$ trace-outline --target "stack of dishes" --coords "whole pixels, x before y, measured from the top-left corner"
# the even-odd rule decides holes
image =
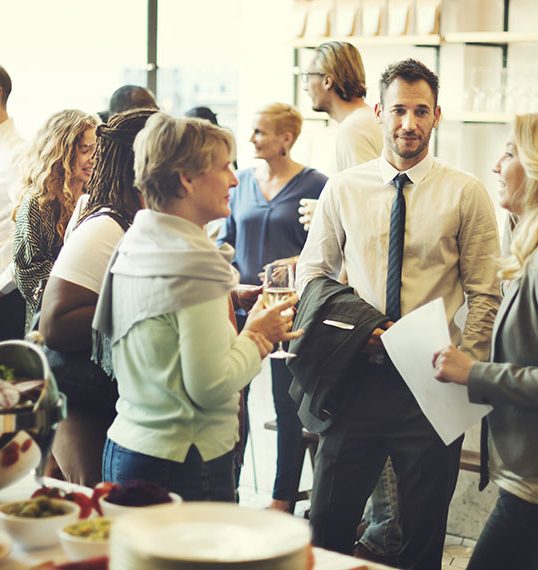
[[[311,566],[310,535],[306,522],[286,514],[274,511],[253,509],[225,503],[187,503],[182,505],[157,507],[120,516],[112,527],[110,543],[110,570],[243,570],[308,570]]]

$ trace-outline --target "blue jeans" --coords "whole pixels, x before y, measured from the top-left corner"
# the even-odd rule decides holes
[[[133,479],[144,479],[155,483],[165,488],[169,491],[179,494],[185,501],[214,501],[235,502],[235,491],[233,471],[233,450],[215,459],[208,461],[203,460],[194,444],[190,448],[184,462],[178,462],[150,456],[127,449],[107,438],[103,454],[103,480],[112,482],[121,483]]]
[[[398,520],[398,509],[397,480],[389,457],[384,467],[377,484],[371,496],[365,512],[365,520],[369,523],[367,528],[360,540],[370,551],[382,556],[394,556],[399,553],[402,545],[402,535]]]
[[[521,570],[536,570],[538,566],[538,543],[537,539],[538,521],[538,505],[526,501],[500,488],[498,500],[481,533],[467,568],[469,570],[504,570],[508,569]]]

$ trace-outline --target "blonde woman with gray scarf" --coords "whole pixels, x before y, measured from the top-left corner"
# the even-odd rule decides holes
[[[254,306],[243,330],[238,336],[228,317],[228,297],[239,278],[228,257],[206,236],[203,228],[209,221],[229,215],[229,190],[238,183],[230,165],[233,141],[228,131],[197,119],[174,118],[157,112],[135,139],[135,184],[141,190],[147,209],[139,211],[112,258],[99,299],[94,321],[94,355],[104,367],[113,368],[119,389],[118,414],[109,430],[103,457],[103,480],[121,482],[131,479],[146,479],[157,483],[189,500],[234,501],[233,450],[238,437],[239,391],[259,372],[261,361],[272,349],[274,342],[296,338],[301,332],[291,332],[291,311],[283,312],[297,302],[296,296],[268,310],[259,299]]]

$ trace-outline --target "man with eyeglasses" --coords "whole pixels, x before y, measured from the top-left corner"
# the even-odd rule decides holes
[[[359,51],[352,44],[345,42],[331,41],[319,45],[315,50],[315,54],[306,72],[301,74],[307,92],[312,100],[312,110],[327,112],[332,119],[339,123],[336,141],[336,160],[337,170],[341,171],[380,156],[383,143],[381,129],[375,119],[374,111],[364,100],[366,94],[365,73],[363,64]]]
[[[331,41],[318,46],[306,72],[301,73],[301,78],[312,101],[312,109],[319,112],[327,112],[332,119],[339,123],[336,138],[336,165],[339,172],[378,157],[381,153],[383,142],[382,129],[375,117],[374,109],[365,102],[366,90],[365,71],[361,56],[357,48],[347,42]],[[396,492],[396,479],[390,463],[383,471],[365,516],[365,521],[359,525],[357,536],[360,540],[356,546],[357,552],[364,558],[390,563],[395,555],[399,552],[401,543],[401,534],[398,523]],[[306,201],[299,210],[302,215],[300,221],[305,225],[305,229],[309,228],[316,204],[311,201]]]

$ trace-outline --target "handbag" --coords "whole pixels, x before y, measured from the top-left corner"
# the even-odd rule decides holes
[[[91,349],[68,352],[55,350],[43,345],[43,349],[56,380],[59,390],[67,396],[68,405],[100,415],[115,415],[115,405],[118,398],[117,382],[98,365],[91,360]],[[38,302],[30,330],[38,331],[42,299],[47,280],[43,278],[34,294]],[[86,219],[104,215],[111,217],[126,231],[128,224],[117,212],[110,211],[96,213]]]

